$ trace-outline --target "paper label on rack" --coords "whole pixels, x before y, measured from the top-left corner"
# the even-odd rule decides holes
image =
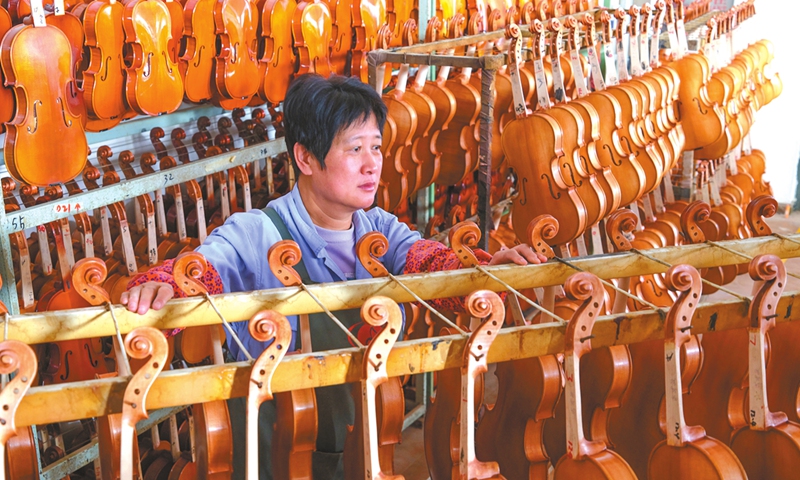
[[[694,161],[694,150],[687,150],[683,152],[682,186],[684,188],[689,188],[693,185],[695,168]]]
[[[605,90],[606,86],[602,76],[602,72],[596,50],[591,47],[587,49],[587,54],[590,66],[591,72],[591,78],[594,91],[600,91]]]
[[[655,217],[650,198],[650,194],[643,195],[642,200],[645,216],[646,221],[651,221]]]
[[[659,33],[654,33],[651,38],[650,53],[650,64],[652,68],[657,68],[659,63],[659,50],[660,52],[659,43]]]
[[[645,72],[647,71],[650,61],[650,57],[648,41],[649,37],[645,34],[639,34],[639,44],[640,62],[642,71]]]
[[[36,0],[31,1],[31,12],[33,19],[33,23],[35,27],[42,27],[46,26],[45,13],[43,7],[43,2]]]
[[[137,273],[137,268],[128,222],[125,220],[120,220],[120,225],[123,248],[123,257],[125,260],[127,270],[130,277]]]
[[[70,269],[75,264],[73,247],[71,234],[69,221],[67,218],[59,219],[61,230],[62,239],[65,250],[66,260],[68,265]]]
[[[604,254],[603,246],[601,230],[599,224],[599,222],[591,227],[592,251],[593,255]]]
[[[714,207],[720,205],[722,202],[720,195],[718,179],[717,175],[711,175],[709,182],[709,186],[711,197],[714,203]]]
[[[665,208],[661,190],[661,186],[660,184],[654,189],[653,194],[656,212],[661,213],[665,212]]]
[[[155,220],[153,215],[147,215],[147,221],[148,249],[148,265],[154,266],[158,262],[157,239]]]
[[[638,35],[630,35],[629,50],[630,63],[631,69],[631,75],[635,77],[641,76],[644,72],[642,68],[641,57],[640,58]]]
[[[534,71],[536,83],[536,89],[538,105],[542,108],[550,108],[550,101],[547,89],[547,83],[542,60],[538,59],[534,61]]]
[[[684,19],[680,18],[676,20],[676,26],[679,43],[681,47],[681,56],[685,55],[689,51],[687,35],[686,35]]]
[[[665,195],[665,199],[667,204],[671,204],[675,202],[674,189],[670,172],[668,172],[664,175],[663,179]]]
[[[628,81],[630,78],[628,71],[627,62],[627,57],[625,51],[624,42],[621,40],[617,42],[617,49],[616,64],[617,68],[618,80],[620,82]],[[613,83],[614,86],[618,83]],[[612,82],[607,82],[610,84]]]
[[[158,189],[155,194],[156,219],[158,227],[158,232],[160,236],[166,236],[168,233],[165,210],[162,192]]]
[[[585,79],[583,71],[583,66],[580,58],[580,54],[573,49],[570,53],[570,58],[577,97],[582,98],[589,94],[588,93]]]
[[[553,82],[553,89],[555,102],[560,103],[564,101],[566,95],[560,58],[558,57],[553,59],[551,67]]]
[[[709,187],[707,182],[704,182],[701,187],[700,191],[701,195],[701,200],[705,203],[711,205],[709,191]]]
[[[667,23],[667,30],[670,50],[671,50],[680,54],[680,46],[677,35],[675,25],[674,23]]]
[[[112,252],[113,242],[112,242],[109,224],[109,213],[107,207],[100,208],[101,230],[103,241],[103,250],[105,257],[109,256]]]
[[[635,201],[630,204],[628,208],[636,215],[637,219],[637,230],[643,230],[643,226],[641,220],[640,222],[641,216],[640,211],[638,205],[639,204]]]
[[[619,82],[617,66],[616,43],[603,44],[603,53],[605,61],[605,76],[604,78],[606,85],[617,85]]]
[[[19,256],[22,291],[22,301],[23,307],[27,308],[32,306],[35,300],[32,283],[31,270],[30,254],[27,246],[27,242],[23,233],[19,232],[15,234],[18,235],[20,256]]]

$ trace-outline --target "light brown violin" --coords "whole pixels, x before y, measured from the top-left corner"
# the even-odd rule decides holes
[[[259,13],[254,2],[250,0],[224,0],[214,4],[214,20],[218,49],[215,59],[214,78],[214,101],[224,108],[230,110],[248,105],[252,96],[256,94],[260,83],[260,79],[257,52],[257,31],[259,19]]]

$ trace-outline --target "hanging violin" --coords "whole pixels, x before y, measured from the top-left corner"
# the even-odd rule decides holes
[[[247,106],[251,98],[258,90],[260,80],[257,52],[257,32],[259,16],[255,3],[250,0],[225,0],[215,3],[214,16],[218,50],[215,60],[214,79],[214,101],[224,108],[230,110],[234,108]]]
[[[16,115],[7,125],[4,150],[6,166],[13,177],[28,184],[41,186],[68,181],[82,172],[88,156],[88,147],[83,127],[84,120],[80,111],[76,112],[70,100],[72,93],[77,91],[74,74],[74,62],[70,44],[66,35],[57,28],[46,24],[40,0],[34,0],[37,12],[33,19],[33,25],[20,24],[10,29],[3,38],[1,62],[7,85],[13,87],[16,100]],[[52,142],[52,138],[58,138],[59,142]]]

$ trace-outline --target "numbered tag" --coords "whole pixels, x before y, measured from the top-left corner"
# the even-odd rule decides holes
[[[601,231],[599,223],[592,226],[591,229],[592,249],[593,255],[604,254],[603,245]]]
[[[651,39],[650,52],[650,67],[657,68],[659,64],[659,50],[660,52],[659,43],[659,35],[657,32],[652,35]]]
[[[53,206],[53,212],[58,214],[69,213],[78,213],[82,210],[82,206],[80,202],[69,202],[65,203],[60,203]]]
[[[125,220],[120,220],[120,225],[123,248],[123,256],[125,260],[128,276],[132,276],[137,273],[137,267],[128,222]]]
[[[665,212],[665,208],[661,190],[661,186],[660,184],[654,189],[653,194],[656,212],[661,213]]]
[[[41,0],[33,0],[31,3],[31,15],[32,13],[34,27],[42,27],[46,26],[45,13],[43,8],[43,4]]]
[[[635,77],[641,76],[644,72],[642,68],[641,58],[639,50],[639,46],[638,35],[630,35],[629,48],[629,54],[631,61],[631,75]]]
[[[85,257],[95,257],[94,250],[93,236],[90,233],[83,233],[83,245]]]
[[[156,220],[158,227],[158,232],[160,236],[166,236],[168,233],[165,210],[162,191],[158,190],[155,193]]]
[[[74,256],[74,252],[72,246],[72,240],[69,221],[67,218],[61,218],[59,222],[61,230],[62,241],[64,246],[65,252],[65,259],[69,267],[75,264]]]
[[[566,98],[565,85],[564,87],[563,75],[560,62],[560,58],[555,58],[551,66],[553,81],[553,87],[555,102],[558,103],[564,102]]]
[[[685,55],[689,51],[687,35],[686,35],[684,19],[679,17],[676,22],[677,33],[679,42],[681,47],[681,56]]]
[[[182,198],[182,196],[178,187],[176,187],[176,192],[174,196],[176,212],[176,216],[177,230],[179,241],[183,241],[187,238],[186,227]]]
[[[617,54],[616,63],[618,76],[618,80],[621,82],[628,81],[630,78],[627,65],[627,58],[624,46],[624,42],[620,39],[617,43]]]
[[[669,45],[670,50],[674,51],[680,55],[681,53],[681,47],[679,43],[675,25],[674,23],[667,23],[667,29]]]
[[[606,89],[605,83],[603,79],[602,72],[596,50],[592,47],[587,48],[587,54],[590,66],[592,84],[595,91],[601,91]]]
[[[570,59],[576,91],[579,98],[583,98],[588,94],[585,77],[584,78],[582,63],[580,58],[580,54],[573,49],[570,53]]]
[[[649,194],[645,194],[642,198],[642,200],[644,211],[646,221],[651,221],[655,216]]]
[[[547,87],[546,77],[544,71],[543,62],[540,58],[534,61],[534,71],[536,83],[536,88],[538,103],[538,105],[544,108],[550,108],[550,100]]]
[[[101,231],[103,239],[103,252],[106,257],[111,255],[113,242],[112,242],[109,223],[108,210],[105,206],[100,209]]]
[[[603,53],[605,60],[605,81],[606,85],[616,85],[619,83],[619,79],[617,65],[617,57],[615,44],[603,44]]]
[[[147,215],[147,221],[148,249],[148,264],[152,266],[158,263],[157,238],[155,220],[153,215]]]
[[[649,47],[648,45],[649,37],[645,34],[639,34],[639,49],[641,69],[645,73],[648,69],[650,61]]]
[[[665,197],[667,204],[671,204],[675,202],[674,189],[670,172],[667,172],[663,178]]]

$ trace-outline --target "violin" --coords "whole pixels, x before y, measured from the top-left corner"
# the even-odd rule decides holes
[[[212,80],[214,76],[216,43],[215,16],[216,1],[211,0],[187,0],[183,8],[185,49],[178,62],[178,66],[184,81],[184,98],[188,101],[195,103],[200,103],[211,99],[213,95],[212,86]]]
[[[14,94],[13,89],[6,86],[5,75],[0,68],[0,133],[5,132],[5,124],[13,119],[14,115]],[[12,20],[10,14],[4,7],[0,6],[0,39],[12,28]]]
[[[365,323],[374,327],[384,327],[370,342],[365,351],[362,378],[358,392],[353,391],[355,403],[355,422],[345,441],[344,469],[346,478],[357,478],[362,471],[366,479],[373,480],[404,480],[403,475],[393,475],[393,455],[386,455],[386,447],[393,451],[393,443],[398,443],[403,421],[404,401],[399,378],[389,379],[386,370],[387,359],[402,327],[402,316],[399,306],[389,298],[376,296],[367,300],[362,307],[361,314]],[[388,410],[387,391],[395,390],[392,405]],[[377,390],[390,382],[395,383],[395,387],[384,388],[382,393]],[[387,435],[397,434],[395,439],[387,439]],[[355,439],[359,443],[353,443],[351,439]],[[393,426],[387,428],[387,423]],[[399,398],[396,389],[400,392]]]
[[[163,0],[136,0],[125,3],[123,17],[123,27],[125,34],[124,59],[126,70],[126,100],[131,108],[139,114],[155,116],[175,111],[182,103],[184,91],[184,83],[171,49],[173,38],[172,20],[170,9]]]
[[[233,443],[227,402],[220,400],[216,401],[193,405],[192,412],[195,426],[194,435],[196,458],[196,470],[211,477],[229,478],[232,473],[233,451]],[[201,254],[191,251],[180,255],[173,264],[173,275],[178,286],[186,296],[195,296],[207,294],[206,287],[198,280],[205,274],[207,267],[206,261]],[[184,335],[181,349],[184,353],[189,346],[196,348],[204,345],[211,346],[210,351],[204,352],[205,356],[212,356],[214,365],[224,364],[222,349],[222,325],[212,325],[203,327],[191,327],[197,334],[190,343]]]
[[[218,48],[215,59],[214,82],[214,101],[224,108],[230,110],[234,108],[247,106],[258,90],[260,79],[257,52],[257,35],[259,13],[254,2],[250,0],[225,0],[214,4],[214,22]]]
[[[596,319],[601,310],[605,290],[597,277],[589,273],[582,272],[571,276],[564,285],[567,298],[580,304],[567,326],[565,337],[565,357],[564,361],[566,380],[565,392],[566,420],[566,454],[559,459],[555,467],[554,478],[558,480],[578,478],[635,479],[636,475],[625,460],[601,441],[590,441],[585,438],[583,416],[581,401],[581,379],[580,358],[591,350],[592,329]]]
[[[548,92],[544,88],[546,82],[543,76],[544,25],[536,18],[530,27],[534,35],[534,59],[538,102],[536,113],[530,114],[525,106],[521,88],[514,88],[514,107],[517,117],[506,125],[502,140],[504,152],[509,164],[516,172],[521,193],[512,206],[515,230],[519,238],[525,238],[527,226],[533,218],[546,212],[556,218],[560,227],[551,242],[560,246],[583,234],[587,226],[587,212],[583,201],[578,194],[575,186],[566,183],[561,165],[565,153],[562,129],[556,119],[549,114],[550,101]],[[512,38],[509,49],[512,68],[518,69],[521,52],[521,33],[517,39],[518,26],[510,25],[506,30]]]
[[[369,434],[376,436],[376,450],[380,466],[379,470],[390,475],[394,472],[394,446],[401,442],[405,400],[401,381],[399,377],[386,379],[377,385],[373,397],[377,403],[377,413],[369,413],[375,416],[376,431]],[[358,452],[354,455],[345,455],[345,475],[348,479],[356,475],[369,465],[362,447],[368,427],[367,423],[358,421],[367,414],[360,401],[362,385],[353,388],[356,411],[356,421],[345,440],[345,452]],[[363,267],[375,277],[386,277],[389,272],[377,259],[388,251],[388,240],[379,232],[369,232],[357,241],[356,254]],[[385,337],[389,337],[390,329],[398,332],[401,325],[387,326]],[[398,337],[396,333],[391,335],[390,343]],[[388,308],[390,312],[394,309],[389,304],[383,308]],[[376,344],[377,335],[369,345]],[[379,296],[371,299],[377,303]],[[364,306],[362,312],[370,312]],[[380,304],[387,305],[384,300]]]
[[[767,368],[767,358],[774,362],[780,358],[772,356],[771,348],[767,335],[776,325],[777,305],[774,299],[781,296],[785,287],[787,278],[784,264],[778,257],[771,255],[760,255],[751,261],[749,271],[751,278],[760,283],[750,307],[750,316],[748,352],[749,365],[748,382],[748,416],[751,423],[735,432],[731,440],[731,449],[741,461],[749,479],[773,478],[778,479],[791,478],[800,466],[798,462],[800,447],[800,425],[788,420],[788,416],[780,411],[772,412],[769,406],[767,385],[776,377],[770,377]],[[754,455],[755,451],[760,451],[761,455]]]
[[[31,347],[17,340],[6,340],[0,343],[0,356],[4,360],[0,366],[0,373],[4,376],[16,373],[3,388],[0,394],[0,400],[4,406],[3,422],[0,426],[0,472],[9,478],[32,478],[39,465],[33,471],[29,467],[26,473],[22,460],[26,456],[30,459],[30,453],[34,453],[33,459],[36,463],[35,442],[29,442],[24,452],[19,443],[25,436],[24,431],[31,432],[31,427],[16,428],[15,423],[16,410],[25,394],[33,383],[38,368],[36,354]],[[0,301],[0,312],[7,313],[6,307]],[[32,477],[21,476],[28,474]],[[23,433],[22,437],[17,433]]]
[[[367,53],[372,50],[389,48],[392,38],[392,30],[386,22],[386,0],[359,0],[351,3],[352,26],[355,36],[353,44],[350,75],[360,78],[364,83],[368,83]],[[388,84],[389,78],[384,78],[382,83],[384,87]]]
[[[70,42],[66,35],[56,27],[46,24],[43,14],[34,17],[33,25],[20,24],[13,27],[3,36],[1,63],[7,86],[13,87],[16,100],[16,115],[7,125],[4,150],[6,166],[13,177],[29,184],[41,186],[68,181],[82,172],[88,156],[88,146],[83,127],[84,122],[83,113],[72,100],[77,89],[74,73],[75,66]],[[46,168],[42,168],[41,159],[57,159]],[[61,139],[57,144],[51,142],[52,137]]]
[[[349,76],[352,64],[353,48],[356,38],[353,26],[353,19],[354,15],[360,15],[360,1],[355,2],[347,0],[337,0],[329,2],[329,5],[332,17],[332,27],[330,61],[332,69],[336,74]]]
[[[296,0],[265,0],[261,14],[261,35],[259,41],[263,43],[263,54],[259,61],[266,65],[266,72],[259,86],[258,93],[259,98],[273,104],[277,104],[283,101],[290,82],[295,72],[296,58],[293,48],[293,41],[291,25],[297,6]]]
[[[297,51],[299,66],[295,75],[301,75],[305,73],[316,73],[327,78],[333,73],[330,62],[329,49],[332,30],[332,17],[327,4],[319,0],[299,1],[292,17],[292,29],[294,40],[294,47]]]
[[[276,410],[276,426],[272,442],[272,466],[275,479],[301,479],[312,478],[312,455],[316,448],[318,425],[316,396],[314,389],[301,389],[275,394]],[[286,287],[299,285],[303,282],[299,275],[293,268],[301,259],[301,252],[296,243],[289,241],[282,241],[273,245],[267,253],[271,271]],[[300,315],[298,331],[301,339],[301,352],[308,353],[312,352],[311,335],[308,315]]]
[[[692,337],[688,328],[698,304],[701,291],[700,274],[693,267],[686,265],[678,265],[670,268],[665,277],[669,288],[682,292],[667,315],[665,330],[664,352],[666,421],[665,430],[666,438],[655,447],[648,462],[648,478],[658,479],[675,478],[687,475],[700,475],[704,478],[735,479],[748,478],[738,458],[726,445],[713,437],[708,437],[702,426],[687,426],[683,412],[683,394],[680,359],[680,348]]]

